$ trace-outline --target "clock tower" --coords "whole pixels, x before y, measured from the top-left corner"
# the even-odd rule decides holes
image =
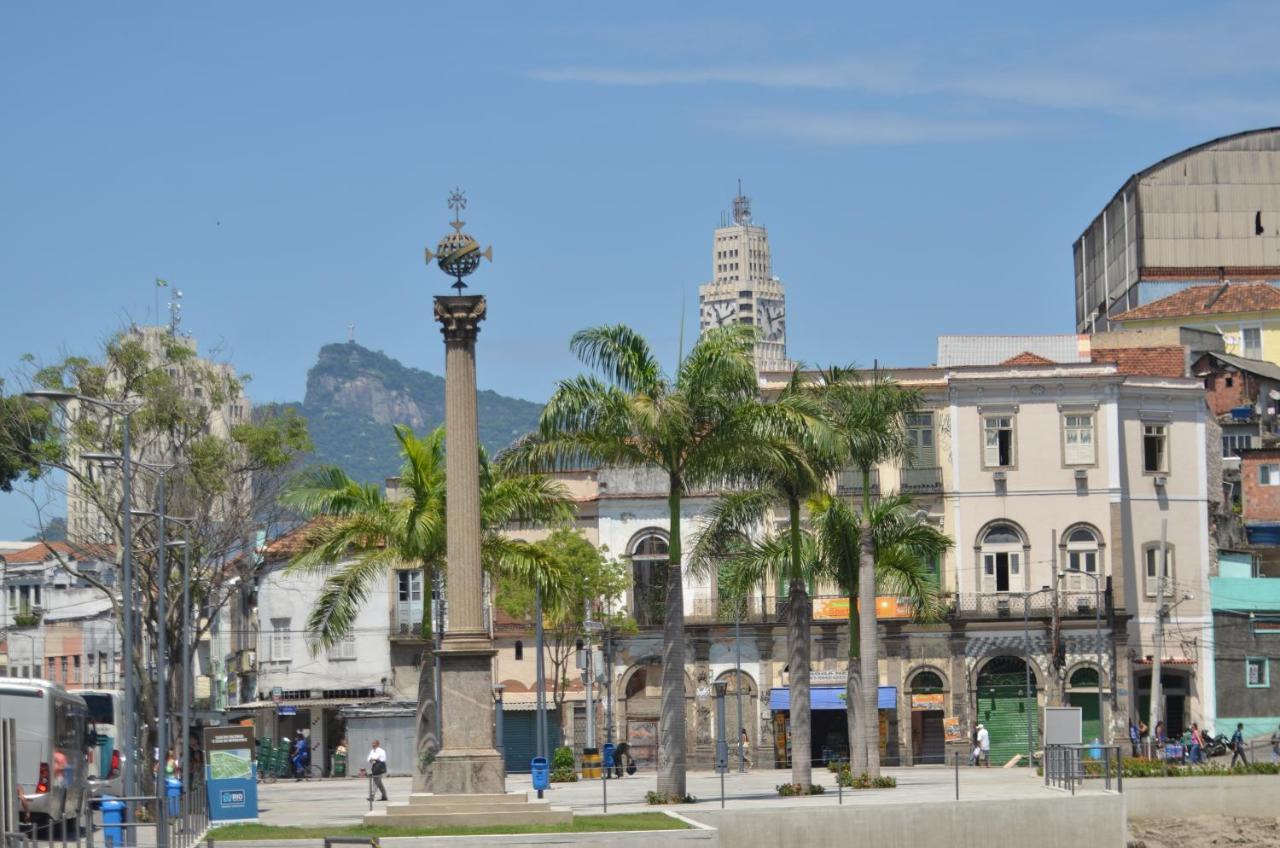
[[[722,219],[722,225],[715,230],[713,245],[713,280],[699,287],[700,330],[704,333],[710,329],[731,324],[754,325],[760,330],[755,350],[756,367],[758,371],[783,370],[789,367],[786,352],[785,286],[772,272],[772,264],[767,228],[753,222],[750,198],[743,195],[740,180],[738,196],[733,199],[731,212]]]

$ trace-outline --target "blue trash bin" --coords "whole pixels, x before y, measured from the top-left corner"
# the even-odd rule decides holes
[[[180,815],[180,800],[182,793],[183,784],[181,779],[176,777],[168,777],[165,782],[168,811],[168,815],[172,817],[176,817]]]
[[[100,806],[103,824],[103,831],[108,848],[124,845],[123,829],[122,825],[126,803],[109,795],[103,795]]]
[[[602,755],[603,775],[605,779],[612,777],[615,766],[615,754],[616,746],[612,743],[606,743],[602,749]]]
[[[544,757],[536,757],[531,760],[531,765],[532,785],[534,790],[540,791],[548,789],[549,785],[549,771],[548,760]]]

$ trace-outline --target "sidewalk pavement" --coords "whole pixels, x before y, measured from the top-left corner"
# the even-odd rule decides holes
[[[283,781],[259,787],[260,816],[263,824],[315,826],[356,824],[369,809],[369,780],[357,778],[339,778],[298,782]],[[656,776],[651,773],[610,780],[604,788],[600,779],[553,785],[544,795],[555,806],[572,808],[579,816],[604,813],[603,790],[608,789],[608,813],[666,809],[690,809],[679,806],[657,808],[647,805],[644,794],[656,788]],[[730,772],[723,781],[727,808],[756,808],[764,806],[833,805],[840,803],[834,774],[824,769],[813,771],[813,782],[827,787],[825,795],[796,798],[780,798],[775,786],[790,781],[790,770],[759,769],[745,774]],[[954,802],[956,772],[947,766],[883,769],[899,781],[896,789],[843,791],[843,804],[906,804]],[[1047,792],[1042,779],[1026,769],[960,768],[960,800],[1002,800],[1023,797],[1043,797]],[[720,808],[720,775],[701,771],[688,774],[687,789],[697,800],[697,807]],[[385,778],[390,802],[373,801],[373,810],[407,802],[411,784],[408,777]],[[510,775],[507,780],[507,792],[526,792],[531,799],[536,798],[528,775]]]

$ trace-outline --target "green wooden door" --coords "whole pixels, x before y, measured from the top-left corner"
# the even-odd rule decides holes
[[[978,679],[978,717],[990,734],[991,760],[993,766],[1001,766],[1018,754],[1027,755],[1028,711],[1031,715],[1032,739],[1038,739],[1038,727],[1034,695],[1026,697],[1024,673],[984,673]]]
[[[1102,731],[1098,697],[1097,693],[1069,693],[1068,698],[1070,706],[1081,708],[1082,726],[1082,742],[1089,743],[1096,739],[1102,740]]]

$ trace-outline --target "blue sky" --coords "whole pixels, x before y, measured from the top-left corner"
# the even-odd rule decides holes
[[[156,275],[185,292],[185,328],[251,376],[256,401],[299,399],[319,345],[345,339],[350,323],[359,342],[438,373],[444,357],[429,301],[448,281],[421,257],[447,230],[446,194],[456,184],[468,190],[467,230],[494,247],[496,261],[472,278],[491,306],[480,340],[480,385],[533,400],[544,400],[556,379],[576,371],[566,340],[580,326],[622,320],[645,332],[668,363],[675,358],[681,321],[696,333],[696,286],[710,275],[710,235],[740,176],[772,238],[775,271],[788,286],[789,353],[808,362],[930,363],[937,333],[1070,331],[1072,323],[1071,242],[1129,174],[1171,153],[1219,135],[1280,122],[1280,8],[1265,4],[845,4],[502,4],[272,2],[268,4],[5,4],[0,11],[0,316],[0,370],[8,374],[28,351],[43,359],[88,351],[123,322],[150,320]],[[15,496],[0,496],[0,539],[30,528],[30,504]]]

